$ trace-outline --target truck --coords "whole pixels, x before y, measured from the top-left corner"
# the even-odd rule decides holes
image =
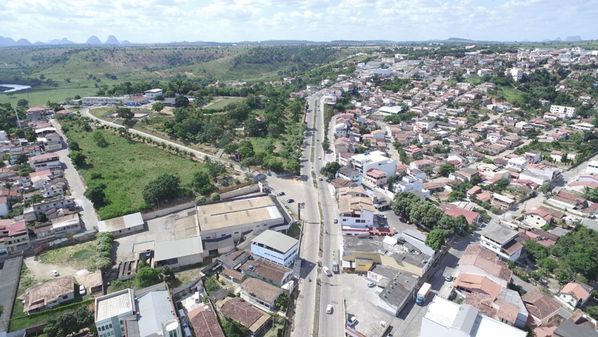
[[[426,298],[429,293],[431,288],[431,284],[427,282],[422,285],[417,293],[416,298],[416,304],[421,305],[425,302]]]
[[[333,262],[332,265],[332,271],[337,274],[339,273],[339,266],[338,262]]]

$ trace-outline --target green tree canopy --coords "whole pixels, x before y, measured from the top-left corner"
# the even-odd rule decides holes
[[[181,194],[180,177],[170,174],[162,174],[152,181],[149,182],[145,187],[143,193],[143,198],[147,205],[152,206],[156,206],[162,202],[165,202],[176,199]]]

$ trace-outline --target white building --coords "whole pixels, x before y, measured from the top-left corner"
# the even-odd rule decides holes
[[[125,336],[126,328],[128,324],[136,320],[134,296],[132,289],[126,289],[95,298],[95,324],[99,337],[121,337]]]
[[[512,77],[513,81],[517,82],[517,81],[521,80],[522,77],[524,72],[523,71],[521,68],[511,68],[508,72],[511,77]]]
[[[591,175],[598,174],[598,160],[593,160],[589,162],[587,167],[586,169],[586,173],[593,174]]]
[[[271,230],[266,230],[253,239],[251,245],[251,252],[254,257],[260,257],[272,262],[288,267],[292,266],[298,255],[299,245],[299,241],[282,233]]]
[[[391,177],[396,175],[396,169],[397,165],[396,161],[391,159],[386,156],[384,152],[380,151],[373,151],[368,153],[358,154],[351,157],[351,161],[352,165],[362,176],[371,169],[377,169],[386,173],[387,177]]]
[[[141,231],[145,228],[145,223],[140,212],[137,212],[123,216],[110,219],[98,222],[98,231],[110,233],[116,236],[128,235],[129,234]]]
[[[383,115],[395,115],[399,113],[403,110],[401,106],[383,106],[378,109],[378,112]]]
[[[525,337],[527,332],[516,328],[484,315],[471,305],[465,304],[461,305],[436,296],[428,307],[425,315],[422,320],[420,332],[420,337],[434,337],[438,336],[447,337],[494,337],[498,336],[521,337]]]
[[[83,97],[82,100],[82,105],[88,106],[103,105],[116,105],[123,104],[125,97]]]
[[[203,262],[203,247],[201,239],[198,237],[190,237],[181,239],[169,241],[158,241],[155,243],[154,254],[154,258],[152,261],[153,267],[160,267],[167,266],[174,269],[196,264]]]
[[[163,90],[158,88],[153,89],[147,90],[144,92],[144,96],[149,99],[154,99],[159,96],[163,96]]]
[[[563,106],[555,105],[551,105],[550,110],[551,113],[555,115],[560,119],[573,118],[576,116],[576,108],[574,107]]]
[[[512,229],[508,227],[499,224],[495,222],[490,222],[482,232],[480,243],[484,247],[492,251],[502,258],[511,261],[517,261],[521,254],[523,246],[520,242],[517,241],[518,235],[518,231]]]
[[[515,170],[519,172],[523,171],[527,166],[528,162],[527,161],[524,157],[513,157],[508,160],[507,164],[507,168],[510,168]]]

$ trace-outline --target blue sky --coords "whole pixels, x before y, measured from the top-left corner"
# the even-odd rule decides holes
[[[323,41],[342,39],[349,40],[383,39],[390,40],[422,40],[455,37],[489,40],[540,40],[579,35],[586,39],[598,39],[598,0],[335,0],[141,0],[0,0],[0,35],[39,41],[65,37],[76,42],[84,42],[90,35],[96,35],[104,41],[110,33],[122,40],[137,42],[203,41],[230,41],[284,39],[301,39]]]

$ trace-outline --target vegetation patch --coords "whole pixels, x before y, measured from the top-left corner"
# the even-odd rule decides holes
[[[42,263],[69,266],[78,269],[87,269],[92,271],[96,269],[96,257],[97,257],[95,241],[91,241],[75,245],[49,250],[42,253],[38,256],[38,260]]]

